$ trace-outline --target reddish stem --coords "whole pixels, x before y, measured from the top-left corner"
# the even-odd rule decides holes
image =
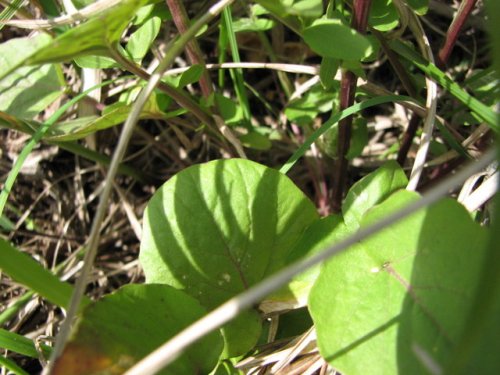
[[[173,20],[176,27],[181,34],[186,32],[190,25],[189,19],[185,8],[181,0],[166,0],[167,5],[172,15]],[[199,45],[196,39],[194,37],[186,46],[186,52],[191,64],[200,64],[203,68],[206,65]],[[205,98],[212,94],[212,83],[208,71],[205,69],[199,81],[202,93]]]
[[[407,128],[404,134],[402,139],[400,148],[398,152],[397,158],[397,162],[403,167],[405,163],[406,159],[414,138],[421,122],[421,117],[414,113],[413,114]]]
[[[471,12],[476,4],[477,0],[462,0],[461,4],[456,15],[451,24],[448,30],[445,41],[443,45],[438,54],[437,61],[437,65],[442,69],[444,68],[448,60],[452,50],[458,38],[458,36]]]
[[[347,178],[347,169],[348,163],[346,156],[349,149],[351,137],[352,115],[339,122],[339,127],[337,151],[338,158],[335,164],[334,173],[334,181],[332,199],[332,208],[334,212],[340,212]],[[340,110],[343,110],[351,106],[354,102],[357,78],[353,72],[349,71],[342,71],[340,94]],[[362,34],[366,33],[369,12],[371,4],[371,0],[354,0],[353,5],[353,14],[351,22],[351,27]]]

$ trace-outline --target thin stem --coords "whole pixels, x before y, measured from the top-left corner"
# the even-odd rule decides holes
[[[338,135],[337,152],[338,158],[335,163],[333,192],[332,201],[332,207],[335,212],[340,212],[347,176],[347,168],[348,162],[346,156],[349,150],[351,138],[352,116],[348,116],[339,122]],[[351,106],[354,102],[356,87],[356,77],[354,73],[350,71],[343,70],[342,72],[340,96],[340,112]]]
[[[421,117],[415,113],[414,113],[411,118],[401,141],[401,145],[398,152],[397,159],[398,164],[402,167],[404,166],[407,157],[417,131],[421,121]]]
[[[174,22],[177,29],[181,34],[187,31],[190,24],[190,20],[182,1],[178,0],[166,0],[167,5],[170,10]],[[191,64],[199,64],[204,67],[206,64],[199,44],[196,38],[193,38],[186,46],[186,52]],[[203,96],[207,98],[213,93],[212,82],[207,70],[205,68],[199,82],[202,93]]]
[[[340,212],[347,176],[347,167],[348,163],[346,156],[349,149],[351,139],[352,117],[347,117],[339,123],[337,151],[338,158],[335,164],[334,174],[334,180],[332,202],[332,209],[336,212]],[[357,79],[355,74],[350,71],[342,70],[340,98],[340,111],[341,111],[353,105],[355,95]],[[354,0],[353,5],[353,13],[351,23],[351,27],[363,35],[366,31],[369,12],[371,4],[371,0]]]
[[[477,0],[462,0],[459,8],[457,13],[450,26],[447,32],[445,41],[439,52],[436,60],[436,64],[440,69],[444,68],[447,62],[455,44],[458,38],[458,36],[468,18],[475,6]]]

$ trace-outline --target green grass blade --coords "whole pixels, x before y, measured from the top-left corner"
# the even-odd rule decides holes
[[[19,310],[29,302],[35,294],[33,291],[28,291],[23,295],[16,300],[15,302],[0,313],[0,326],[3,326],[7,322],[15,315],[17,314]]]
[[[492,109],[472,96],[463,89],[442,71],[433,64],[426,60],[420,55],[405,44],[399,41],[395,41],[390,44],[392,49],[404,58],[408,60],[432,79],[441,86],[447,90],[458,100],[466,106],[482,121],[486,122],[495,132],[500,133],[500,125],[498,121],[497,116]]]
[[[250,123],[251,114],[247,95],[245,89],[242,69],[230,69],[230,75],[233,80],[236,93],[239,102],[242,108],[244,118]],[[241,62],[235,33],[233,28],[233,24],[231,12],[231,9],[228,7],[224,9],[223,14],[224,29],[227,33],[227,37],[229,42],[232,56],[234,62],[239,63]]]
[[[415,102],[415,99],[406,96],[390,95],[388,96],[383,96],[372,98],[360,103],[357,103],[334,115],[318,129],[313,132],[280,169],[280,172],[286,174],[293,166],[305,153],[315,141],[336,123],[345,118],[372,106],[390,102],[405,101],[410,101]]]
[[[467,151],[454,137],[450,132],[440,121],[436,119],[435,123],[441,134],[445,142],[454,150],[460,155],[465,158],[468,159],[472,159],[472,158]]]
[[[8,331],[4,329],[0,329],[0,348],[4,349],[23,355],[33,358],[38,358],[39,354],[36,349],[33,341],[21,335]],[[46,345],[41,344],[41,348],[44,355],[49,356],[52,348]]]
[[[111,162],[111,158],[108,156],[87,148],[81,144],[76,141],[69,141],[67,142],[49,142],[67,151],[79,156],[107,167]],[[129,165],[122,163],[118,169],[118,173],[124,175],[130,176],[139,182],[144,183],[150,182],[151,178],[149,177],[141,171]]]
[[[0,21],[7,21],[11,19],[17,11],[18,9],[24,5],[25,0],[13,0],[0,14]],[[5,25],[4,23],[0,23],[0,31]]]
[[[69,284],[60,280],[54,275],[43,267],[31,257],[19,250],[3,239],[0,239],[0,269],[11,278],[26,287],[39,294],[55,305],[65,308],[67,308],[69,302],[74,288]],[[85,299],[85,304],[89,302],[89,299]]]
[[[28,373],[21,368],[13,361],[5,357],[1,356],[0,357],[0,368],[4,367],[9,370],[13,373],[17,375],[29,375]]]

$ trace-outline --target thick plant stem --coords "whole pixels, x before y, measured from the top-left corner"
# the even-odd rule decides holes
[[[478,0],[462,0],[459,9],[448,30],[445,41],[438,54],[437,60],[436,62],[438,67],[442,69],[444,68],[448,60],[452,50],[458,38],[458,36],[475,5]]]
[[[186,32],[189,27],[190,23],[187,13],[182,1],[178,0],[166,0],[167,5],[172,15],[173,20],[177,29],[181,34]],[[206,64],[201,49],[195,37],[186,45],[186,52],[191,64],[200,64],[203,68]],[[207,98],[213,93],[212,82],[207,70],[205,68],[199,82],[202,93],[203,96]]]
[[[339,123],[337,151],[338,158],[336,162],[334,173],[334,181],[332,201],[332,209],[336,212],[340,212],[347,176],[347,166],[348,162],[346,156],[349,149],[351,138],[352,117],[350,116]],[[349,107],[354,103],[354,99],[356,88],[357,77],[352,71],[343,71],[341,80],[340,107],[341,111]],[[362,34],[366,32],[368,17],[371,4],[371,0],[354,0],[353,5],[353,13],[351,23],[351,27]]]
[[[335,212],[340,212],[343,195],[346,183],[348,160],[345,158],[349,149],[351,138],[352,116],[350,116],[339,122],[337,152],[338,157],[335,163],[334,176],[333,196],[332,207]],[[342,73],[341,82],[340,105],[340,111],[341,111],[351,106],[354,102],[354,98],[356,87],[357,78],[353,72],[344,70]]]

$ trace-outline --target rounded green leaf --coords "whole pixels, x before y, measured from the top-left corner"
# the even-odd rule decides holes
[[[358,228],[361,221],[367,211],[375,205],[382,202],[397,190],[405,188],[408,183],[408,180],[402,168],[394,161],[389,161],[373,172],[356,182],[350,189],[343,203],[342,208],[345,223],[351,227]]]
[[[13,116],[24,119],[31,119],[45,109],[62,95],[62,90],[64,83],[61,79],[62,73],[60,67],[56,65],[48,64],[36,67],[23,67],[19,68],[4,78],[0,80],[0,111],[3,111]],[[0,61],[0,70],[2,65]]]
[[[328,19],[322,19],[315,22],[304,30],[303,34],[303,38],[310,48],[321,56],[335,58],[345,60],[360,60],[370,55],[372,50],[372,46],[368,39],[351,28],[343,24],[340,20]]]
[[[41,33],[43,34],[38,34],[32,37],[14,38],[0,44],[0,80],[8,76],[16,69],[23,65],[24,61],[35,52],[42,49],[50,44],[52,40],[51,36]]]
[[[373,0],[371,5],[369,17],[369,24],[376,29],[380,31],[388,31],[394,29],[399,23],[399,15],[396,9],[393,4],[393,0]]]
[[[251,131],[248,133],[240,136],[240,140],[243,146],[251,148],[258,150],[268,150],[273,146],[268,136],[262,134],[256,131]]]
[[[287,259],[288,263],[292,263],[306,257],[321,251],[351,234],[353,230],[345,225],[340,215],[330,215],[314,222],[307,229],[292,251]],[[307,305],[309,293],[319,274],[320,266],[316,266],[296,276],[289,282],[287,286],[273,293],[269,296],[259,305],[259,309],[267,314],[299,308]]]
[[[86,374],[120,374],[186,327],[206,314],[206,312],[195,299],[182,292],[165,285],[128,285],[94,303],[84,310],[75,334],[56,363],[55,374]],[[216,366],[223,344],[220,333],[216,332],[206,336],[184,352],[179,358],[160,374],[208,374]]]
[[[162,20],[158,17],[151,17],[146,21],[131,35],[127,44],[126,49],[130,54],[135,61],[141,61],[149,50],[152,44],[159,33]]]
[[[427,13],[429,4],[429,0],[406,0],[407,4],[419,15],[423,15]]]
[[[184,290],[199,300],[206,308],[211,309],[260,281],[286,264],[286,257],[307,227],[318,218],[314,205],[287,177],[277,171],[247,160],[232,159],[215,161],[190,167],[173,177],[158,190],[149,203],[145,212],[143,238],[141,244],[140,260],[148,283],[165,283]],[[259,318],[255,311],[249,311],[223,330],[226,342],[226,355],[232,356],[246,352],[256,343],[260,330]]]
[[[309,307],[316,326],[320,351],[323,357],[343,374],[429,374],[429,363],[433,363],[437,368],[445,368],[466,323],[474,292],[478,284],[488,232],[472,221],[463,207],[453,200],[446,199],[427,209],[419,211],[408,218],[397,223],[338,255],[325,264],[310,294]],[[402,190],[396,193],[366,214],[362,222],[362,226],[376,221],[418,198],[418,194]]]

